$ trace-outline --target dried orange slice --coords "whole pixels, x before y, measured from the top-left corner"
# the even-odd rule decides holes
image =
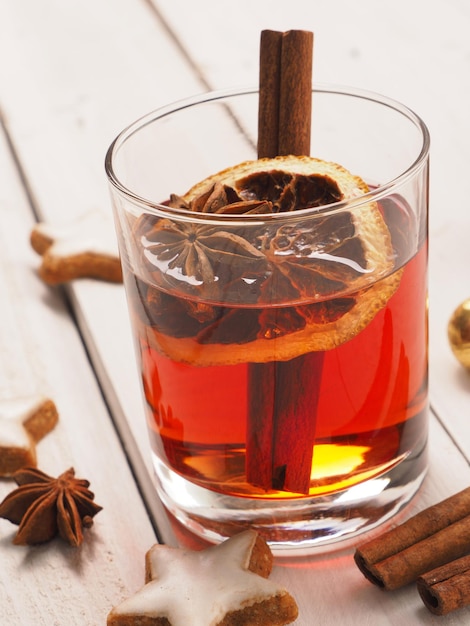
[[[200,365],[208,365],[287,360],[311,351],[329,350],[356,336],[386,304],[400,283],[401,271],[394,272],[394,253],[389,231],[376,202],[370,200],[351,209],[327,206],[363,195],[370,190],[365,182],[339,165],[310,157],[283,156],[245,162],[213,175],[192,187],[183,197],[172,196],[171,205],[195,212],[224,214],[224,218],[216,224],[155,218],[152,224],[139,225],[138,232],[145,244],[145,277],[159,289],[148,288],[146,318],[155,321],[149,339],[155,348],[178,361]],[[231,226],[225,214],[248,215],[245,226]]]
[[[244,200],[261,199],[271,199],[281,195],[293,177],[307,177],[299,181],[299,186],[309,187],[311,197],[303,198],[305,204],[295,207],[298,209],[328,203],[327,198],[322,198],[320,203],[318,196],[319,189],[329,185],[331,190],[330,204],[334,200],[339,201],[341,197],[333,197],[338,193],[335,188],[339,189],[341,196],[346,199],[361,195],[369,191],[367,184],[360,178],[352,174],[339,164],[307,156],[296,156],[289,155],[243,162],[212,175],[194,185],[183,197],[188,202],[203,194],[214,183],[220,182],[227,186],[233,188]],[[281,177],[285,176],[285,183],[280,183]],[[275,186],[280,184],[284,185],[276,189]]]

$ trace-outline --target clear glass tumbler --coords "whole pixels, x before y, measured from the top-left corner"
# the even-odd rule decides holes
[[[185,194],[199,181],[242,162],[256,160],[258,96],[256,89],[204,94],[157,110],[132,124],[114,140],[105,158],[108,173],[156,478],[156,491],[167,509],[193,533],[216,542],[247,527],[257,528],[278,554],[306,554],[375,527],[403,507],[417,491],[427,468],[427,230],[429,134],[422,120],[404,105],[377,94],[346,88],[319,86],[313,90],[312,156],[340,164],[369,185],[344,199],[327,175],[313,180],[323,185],[319,202],[296,206],[296,210],[266,213],[255,204],[268,194],[270,203],[287,184],[281,170],[271,166],[266,190],[260,189],[260,177],[250,177],[253,166],[239,167],[237,196],[230,201],[242,203],[242,212],[211,212],[200,188]],[[306,191],[296,177],[298,197],[313,193],[310,185]]]

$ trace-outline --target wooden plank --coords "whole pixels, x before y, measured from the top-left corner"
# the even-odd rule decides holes
[[[92,371],[81,339],[69,314],[61,290],[47,288],[36,275],[37,259],[29,244],[29,236],[34,220],[3,135],[0,136],[0,398],[40,393],[51,398],[57,405],[60,417],[57,427],[37,445],[38,467],[54,477],[73,466],[78,478],[87,478],[103,510],[96,516],[93,528],[85,532],[85,541],[75,550],[60,540],[35,548],[13,546],[12,540],[17,527],[6,520],[0,520],[1,552],[0,593],[1,623],[7,625],[37,626],[55,623],[76,625],[104,623],[105,616],[115,602],[141,585],[143,578],[143,554],[155,541],[155,536]],[[0,500],[16,486],[12,479],[1,479],[0,484]],[[129,559],[130,554],[141,558]]]
[[[430,333],[432,338],[430,348],[431,360],[430,383],[432,402],[436,412],[453,438],[456,444],[470,460],[469,413],[470,373],[462,367],[454,356],[448,343],[447,328],[449,320],[455,308],[464,300],[470,296],[469,282],[462,277],[470,261],[468,242],[469,225],[466,219],[460,217],[453,221],[446,223],[437,231],[432,241],[433,251],[430,267],[435,297],[431,302]],[[466,476],[470,481],[470,473],[467,469]]]
[[[82,2],[71,0],[65,6],[58,0],[48,0],[40,7],[36,2],[18,3],[9,0],[0,6],[0,24],[9,26],[0,38],[0,55],[15,58],[16,64],[1,64],[2,107],[27,177],[39,219],[52,223],[65,223],[94,210],[112,213],[104,169],[105,153],[114,136],[133,119],[152,109],[202,88],[167,34],[146,6],[127,0],[108,0],[84,8]],[[79,280],[66,288],[101,379],[108,401],[111,405],[154,519],[160,516],[159,503],[155,501],[145,425],[123,287]],[[17,81],[18,67],[27,73],[28,80]],[[173,540],[168,530],[162,529],[168,542]],[[146,454],[135,453],[138,448],[144,449]]]

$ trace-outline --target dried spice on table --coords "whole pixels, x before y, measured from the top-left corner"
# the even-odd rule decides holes
[[[58,535],[72,546],[79,546],[83,540],[83,529],[91,527],[93,523],[93,517],[103,508],[94,502],[94,493],[89,490],[89,480],[75,478],[75,472],[72,467],[54,479],[36,468],[26,468],[15,473],[14,478],[19,487],[5,497],[0,506],[0,516],[20,526],[12,543],[19,545],[35,545],[49,541]]]

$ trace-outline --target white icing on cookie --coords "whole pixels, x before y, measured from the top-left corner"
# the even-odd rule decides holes
[[[65,224],[38,223],[35,228],[36,232],[51,240],[52,244],[48,249],[48,253],[62,258],[84,253],[92,253],[105,256],[119,258],[118,248],[113,220],[107,215],[100,212],[89,212],[76,220]]]
[[[228,612],[239,610],[274,596],[286,593],[284,589],[272,582],[248,570],[250,557],[256,537],[255,531],[245,531],[216,546],[200,551],[171,548],[163,545],[156,545],[149,552],[151,576],[152,580],[133,596],[114,608],[112,613],[120,615],[143,615],[155,617],[166,617],[173,626],[214,626],[220,622]]]

